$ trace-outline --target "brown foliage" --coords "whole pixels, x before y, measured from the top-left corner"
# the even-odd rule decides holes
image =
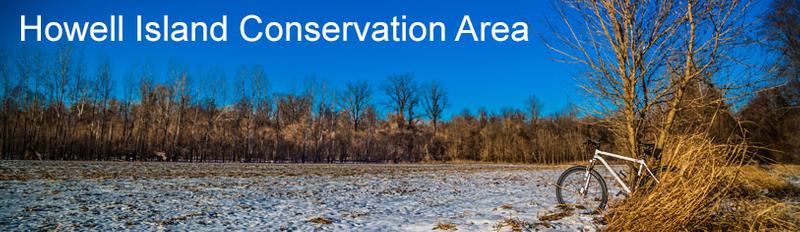
[[[642,189],[612,208],[606,216],[608,223],[606,229],[614,231],[618,230],[635,231],[651,231],[654,225],[658,225],[658,230],[673,231],[718,230],[782,230],[797,231],[797,226],[796,206],[774,201],[761,194],[761,186],[752,188],[751,180],[773,180],[767,173],[742,168],[749,148],[746,144],[726,145],[715,144],[701,136],[692,137],[679,137],[671,142],[664,154],[667,171],[661,173],[661,183],[650,189]],[[768,188],[775,183],[763,186]],[[741,178],[745,176],[754,176],[749,178]],[[762,200],[754,201],[753,198]]]

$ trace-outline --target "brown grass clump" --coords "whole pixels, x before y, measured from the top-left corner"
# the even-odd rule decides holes
[[[772,169],[780,175],[791,176],[800,176],[800,165],[792,164],[773,164],[775,165],[771,165]]]
[[[500,231],[505,227],[510,227],[512,231],[516,232],[523,231],[523,229],[529,228],[533,227],[533,225],[525,221],[524,221],[517,219],[511,218],[507,218],[495,225],[494,228],[496,231]]]
[[[751,200],[739,199],[731,201],[730,206],[733,210],[728,210],[726,214],[721,214],[719,221],[721,222],[718,228],[727,230],[746,231],[798,231],[798,224],[800,221],[800,207],[786,202],[780,201],[765,197]]]
[[[457,230],[456,225],[449,223],[438,222],[435,227],[431,228],[434,230],[440,230],[453,231]]]
[[[321,217],[316,217],[309,220],[309,222],[313,223],[326,225],[331,224],[332,224],[332,220],[331,220],[327,218],[323,217],[319,216]]]
[[[661,231],[734,230],[780,230],[797,231],[797,217],[790,212],[798,212],[795,206],[772,200],[760,195],[761,191],[756,190],[764,187],[773,188],[783,188],[783,183],[766,172],[758,172],[743,165],[748,151],[747,144],[725,145],[715,144],[699,136],[678,138],[665,149],[663,163],[669,171],[659,174],[660,184],[646,191],[637,191],[630,197],[610,209],[606,217],[608,224],[605,229],[611,231],[651,231],[656,228]],[[748,178],[743,173],[750,173]]]
[[[553,213],[540,216],[539,219],[541,221],[554,221],[562,219],[562,218],[570,216],[574,214],[574,210],[571,206],[561,204],[557,206],[560,210],[560,212]]]
[[[782,175],[789,175],[800,176],[800,173],[795,173],[799,168],[796,166],[792,167],[784,165],[778,167],[766,166],[762,167],[754,165],[746,165],[739,168],[739,175],[736,181],[736,193],[743,197],[754,197],[763,196],[775,198],[790,197],[800,197],[800,188],[789,183]],[[768,168],[773,170],[768,170]]]

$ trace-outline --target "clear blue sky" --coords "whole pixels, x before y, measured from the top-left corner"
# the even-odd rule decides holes
[[[539,36],[550,32],[543,22],[546,14],[552,14],[552,1],[504,0],[500,1],[313,1],[230,1],[3,1],[2,6],[0,42],[3,50],[14,52],[24,46],[39,47],[46,51],[53,52],[54,44],[49,42],[20,42],[20,15],[24,14],[33,17],[37,14],[54,21],[108,21],[109,14],[125,15],[125,42],[81,42],[73,44],[87,57],[89,75],[93,75],[99,60],[108,58],[111,62],[113,79],[119,92],[127,82],[125,72],[143,63],[153,63],[157,80],[165,80],[167,73],[167,65],[171,59],[189,65],[191,70],[221,68],[231,80],[241,65],[263,65],[273,92],[287,92],[302,86],[303,79],[312,75],[336,88],[342,88],[347,81],[366,80],[373,86],[376,104],[385,99],[378,87],[389,75],[412,73],[420,83],[436,79],[446,87],[452,105],[447,114],[457,113],[464,108],[475,110],[479,107],[496,110],[506,106],[520,107],[527,95],[537,95],[545,104],[545,113],[561,110],[569,101],[580,102],[581,97],[572,78],[576,71],[576,66],[554,62]],[[388,21],[394,16],[408,15],[408,21],[441,21],[447,24],[448,42],[398,43],[355,42],[266,42],[246,43],[238,34],[238,21],[247,14],[256,14],[266,21],[321,21]],[[218,21],[223,14],[228,15],[228,42],[221,43],[209,42],[180,43],[170,42],[135,42],[135,17],[140,14],[147,18],[155,19],[167,13],[172,20],[191,21]],[[473,21],[526,21],[529,25],[529,42],[455,42],[451,40],[464,14],[471,16]]]

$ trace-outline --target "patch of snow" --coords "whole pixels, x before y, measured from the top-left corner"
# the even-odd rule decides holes
[[[557,211],[553,184],[565,167],[530,170],[505,170],[501,168],[465,172],[453,171],[435,171],[371,173],[338,176],[332,175],[271,176],[242,178],[228,177],[175,178],[167,179],[97,179],[0,181],[0,231],[59,230],[140,231],[165,230],[212,230],[365,231],[430,231],[439,223],[454,224],[459,231],[488,231],[511,229],[497,227],[506,219],[511,218],[533,224],[540,223],[538,217]],[[573,215],[527,228],[532,229],[567,231],[594,231],[599,229],[593,222],[594,215],[577,212]],[[319,217],[329,219],[331,224],[318,224],[309,220]],[[611,198],[614,194],[614,184],[609,180]]]

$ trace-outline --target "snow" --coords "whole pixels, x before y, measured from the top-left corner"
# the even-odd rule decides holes
[[[459,231],[509,231],[512,227],[502,222],[508,219],[526,222],[525,230],[594,231],[600,229],[592,220],[599,215],[576,211],[569,216],[557,220],[544,222],[539,220],[540,216],[561,212],[556,206],[553,183],[566,167],[544,167],[509,165],[288,165],[260,164],[261,168],[286,168],[300,173],[309,168],[309,174],[228,176],[146,176],[142,177],[94,178],[62,176],[0,181],[0,231],[57,230],[143,231],[160,230],[194,231],[198,230],[319,231],[430,231],[439,223],[454,224]],[[330,224],[315,223],[309,220],[319,217],[330,220]],[[347,169],[364,167],[378,171],[351,172]],[[3,163],[1,169],[6,172],[15,164]],[[59,162],[41,165],[58,166]],[[205,168],[203,164],[192,168]]]

